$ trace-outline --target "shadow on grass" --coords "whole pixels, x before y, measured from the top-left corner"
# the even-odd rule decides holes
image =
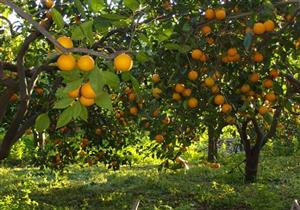
[[[166,209],[190,210],[195,209],[199,210],[204,209],[236,209],[234,210],[250,209],[243,201],[238,199],[237,193],[235,188],[225,183],[218,183],[210,171],[197,168],[189,170],[186,174],[182,171],[158,173],[156,169],[141,169],[137,172],[132,170],[128,171],[110,172],[105,177],[91,179],[87,177],[80,182],[73,183],[66,187],[55,189],[51,189],[46,192],[40,191],[31,193],[30,198],[38,202],[41,209],[53,208],[66,209],[92,209],[115,210],[130,209],[137,199],[141,201],[139,209],[151,210],[156,209],[162,210]]]

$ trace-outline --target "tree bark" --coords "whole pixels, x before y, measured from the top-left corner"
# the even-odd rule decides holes
[[[207,160],[210,162],[215,162],[217,160],[218,150],[217,145],[217,141],[219,136],[218,133],[213,126],[208,126],[208,156]]]
[[[260,150],[253,150],[253,149],[247,152],[246,150],[246,157],[245,174],[245,183],[252,183],[256,181],[259,160]]]

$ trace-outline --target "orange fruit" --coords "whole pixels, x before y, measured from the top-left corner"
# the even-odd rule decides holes
[[[73,98],[77,98],[79,96],[80,88],[76,89],[72,91],[71,90],[68,94],[69,97]]]
[[[176,101],[180,101],[181,99],[181,95],[178,93],[174,92],[172,96],[172,99]]]
[[[212,20],[215,16],[215,13],[213,9],[207,9],[205,12],[205,16],[208,20]]]
[[[81,89],[81,95],[86,98],[93,99],[97,98],[96,97],[96,94],[91,85],[90,82],[88,82],[82,86]]]
[[[253,60],[256,62],[262,62],[264,59],[263,55],[261,53],[257,52],[255,52],[253,56]]]
[[[129,111],[131,115],[137,115],[138,111],[138,108],[134,106],[132,107],[130,107]]]
[[[171,120],[170,118],[166,116],[162,121],[162,123],[166,125],[170,124]]]
[[[35,92],[39,95],[42,95],[44,92],[43,88],[35,88]]]
[[[198,76],[198,72],[194,70],[193,70],[189,72],[188,75],[189,80],[193,81],[197,80]]]
[[[72,54],[62,54],[64,55],[60,55],[57,61],[57,65],[60,70],[65,71],[71,71],[75,68],[76,64],[76,60]]]
[[[216,19],[221,20],[225,19],[226,17],[226,12],[224,8],[220,8],[222,9],[218,9],[215,11],[215,15]]]
[[[215,85],[215,81],[210,77],[207,77],[204,82],[206,86],[210,88],[214,86]]]
[[[207,43],[210,45],[214,44],[214,39],[210,37],[211,38],[207,38]]]
[[[215,95],[214,102],[216,105],[223,105],[225,101],[225,100],[224,96],[220,95],[217,95],[216,97]]]
[[[247,84],[246,84],[242,85],[242,87],[240,89],[241,92],[245,94],[246,93],[250,91],[251,89],[249,85]]]
[[[192,97],[189,99],[188,100],[188,107],[191,108],[196,108],[198,105],[198,100],[196,98]]]
[[[265,95],[265,100],[269,101],[270,102],[274,102],[275,101],[277,97],[276,96],[273,92],[270,92]]]
[[[201,29],[202,33],[206,36],[210,34],[211,32],[212,31],[210,26],[203,26]]]
[[[218,86],[216,85],[215,85],[211,87],[211,92],[214,94],[219,93],[220,90]]]
[[[82,56],[78,59],[77,64],[78,67],[81,71],[88,72],[93,70],[95,66],[95,62],[93,58],[92,57],[88,55],[83,55],[85,56]]]
[[[10,98],[9,100],[12,102],[14,102],[18,101],[19,98],[17,94],[13,94]]]
[[[182,93],[183,96],[185,97],[189,97],[191,95],[192,91],[190,88],[186,88]]]
[[[132,58],[127,54],[123,53],[119,55],[114,58],[114,66],[116,70],[117,71],[122,72],[126,72],[131,70],[133,66],[133,62]]]
[[[227,50],[228,57],[229,56],[235,56],[238,52],[236,48],[231,48]]]
[[[265,106],[260,106],[258,109],[259,114],[263,115],[268,112],[268,108]]]
[[[152,76],[152,80],[154,83],[158,83],[160,81],[160,77],[159,74],[153,74]]]
[[[275,31],[274,30],[275,26],[275,24],[272,20],[268,20],[264,22],[264,26],[266,31],[269,32]]]
[[[253,73],[249,75],[249,81],[252,81],[250,82],[255,83],[259,81],[259,77],[260,78],[258,73]]]
[[[266,88],[272,88],[273,86],[273,81],[269,79],[267,79],[263,81],[263,86]]]
[[[275,69],[272,69],[269,74],[271,76],[274,78],[278,77],[280,73],[279,70]]]
[[[182,93],[185,89],[185,85],[181,83],[177,83],[175,87],[175,91],[178,93]]]
[[[208,60],[208,56],[205,54],[203,54],[200,58],[201,63],[202,62],[206,62]]]
[[[157,134],[154,139],[155,139],[157,143],[162,143],[164,140],[164,136],[160,134]]]
[[[160,93],[161,95],[162,91],[161,89],[156,87],[157,88],[153,88],[152,93],[152,95],[156,98],[160,98]]]
[[[74,47],[73,42],[70,37],[64,36],[60,37],[56,40],[63,46],[63,47],[69,49]],[[54,48],[59,52],[61,51],[57,48]]]
[[[47,9],[51,9],[52,8],[54,4],[52,0],[44,0],[42,1],[44,5],[45,5]]]
[[[259,22],[260,23],[255,23],[253,27],[253,32],[258,35],[260,35],[264,33],[265,33],[266,29],[264,24]]]
[[[91,106],[95,103],[95,99],[93,98],[87,98],[83,96],[82,95],[79,99],[80,103],[84,106],[89,107],[87,106]]]
[[[221,167],[220,163],[211,163],[210,166],[212,169],[219,169]]]
[[[200,49],[196,49],[192,51],[192,58],[195,60],[200,60],[200,59],[203,54],[203,53]]]
[[[129,101],[135,101],[136,99],[136,94],[135,93],[131,93],[128,95]]]
[[[232,111],[232,106],[229,104],[226,103],[222,105],[222,112],[224,113],[228,113]]]

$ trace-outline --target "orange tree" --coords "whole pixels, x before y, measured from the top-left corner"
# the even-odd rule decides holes
[[[291,100],[297,100],[297,93],[289,94],[294,90],[299,90],[299,83],[297,79],[297,63],[293,62],[297,57],[298,37],[298,1],[255,1],[247,2],[225,1],[221,4],[216,1],[207,2],[189,1],[146,1],[128,0],[112,2],[100,1],[75,1],[70,2],[45,0],[41,6],[32,1],[20,1],[19,6],[8,0],[0,0],[3,18],[8,24],[8,29],[3,36],[13,47],[4,48],[1,59],[1,80],[0,121],[4,119],[8,125],[6,134],[0,147],[0,160],[7,156],[11,147],[27,129],[35,124],[35,129],[41,132],[47,129],[52,122],[49,116],[53,109],[59,113],[59,117],[54,119],[56,129],[71,123],[80,124],[83,130],[84,145],[88,145],[88,138],[97,128],[99,120],[103,118],[103,125],[116,121],[111,116],[117,115],[125,126],[135,128],[134,122],[150,131],[150,138],[157,142],[150,146],[151,151],[161,158],[176,159],[191,143],[198,131],[203,132],[202,124],[209,128],[210,142],[210,160],[216,156],[216,140],[225,124],[234,124],[238,129],[246,155],[246,181],[253,181],[256,176],[260,150],[275,134],[281,110],[289,110]],[[36,99],[32,93],[39,75],[51,75],[43,80],[47,89],[42,100]],[[11,12],[11,8],[26,21],[16,32],[5,16]],[[7,115],[9,99],[16,100],[16,91],[20,98],[13,118]],[[2,76],[5,71],[17,71],[17,78]],[[101,144],[102,147],[118,147],[117,144]],[[14,37],[21,32],[20,40],[13,43]],[[117,94],[117,101],[113,102],[110,94]],[[116,126],[104,125],[113,128],[108,130],[121,129]],[[286,85],[286,77],[293,87]],[[34,20],[30,14],[39,14]],[[128,85],[133,88],[119,89]],[[126,120],[131,122],[130,126],[126,125]],[[36,58],[42,58],[39,63]],[[91,116],[91,121],[92,125],[88,123]]]

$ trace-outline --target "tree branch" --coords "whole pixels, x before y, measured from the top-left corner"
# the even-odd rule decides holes
[[[0,15],[0,19],[1,19],[7,22],[8,23],[11,35],[14,36],[15,34],[13,30],[13,26],[9,19],[5,18],[7,17],[1,16]]]

